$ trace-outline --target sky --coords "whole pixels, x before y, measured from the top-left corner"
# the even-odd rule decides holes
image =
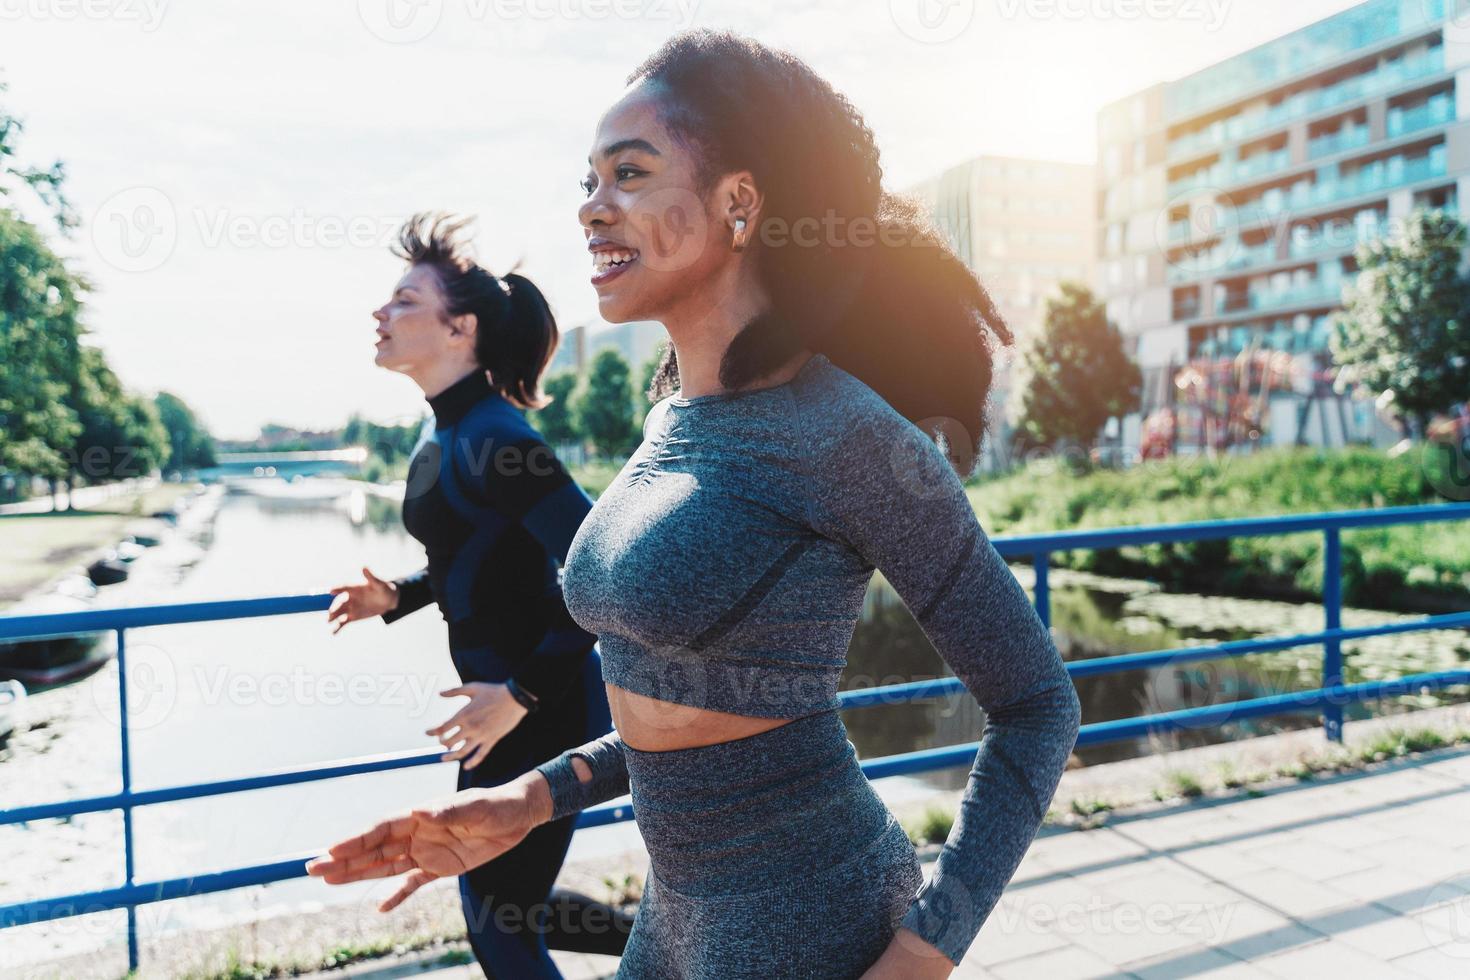
[[[354,413],[383,422],[409,422],[426,407],[413,382],[373,366],[373,310],[385,300],[402,269],[386,248],[398,223],[416,210],[445,209],[478,215],[479,259],[496,273],[516,263],[546,291],[564,328],[597,320],[577,213],[591,136],[600,113],[620,95],[627,74],[671,34],[686,27],[732,28],[800,55],[852,100],[878,137],[888,188],[900,190],[980,153],[1092,163],[1097,108],[1155,83],[1182,76],[1355,4],[1332,0],[700,0],[0,0],[0,103],[24,120],[24,162],[64,161],[82,228],[52,244],[94,283],[86,311],[87,328],[127,387],[144,393],[169,389],[190,402],[218,437],[251,439],[265,421],[316,429],[338,426]]]

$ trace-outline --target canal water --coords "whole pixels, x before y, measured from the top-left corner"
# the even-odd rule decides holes
[[[445,626],[432,606],[389,626],[377,620],[355,623],[333,637],[321,613],[133,630],[128,633],[133,785],[143,789],[319,764],[356,756],[436,747],[423,731],[445,720],[462,701],[438,695],[457,683],[447,652]],[[363,565],[388,578],[421,566],[423,551],[401,528],[397,502],[347,481],[312,479],[291,484],[262,480],[253,493],[222,494],[209,533],[196,543],[178,542],[189,562],[170,561],[169,542],[139,559],[129,583],[104,590],[98,604],[109,606],[322,592],[336,583],[360,580]],[[172,878],[308,853],[390,812],[454,790],[453,768],[440,765],[140,809],[135,819],[138,881]],[[1319,606],[1167,594],[1148,583],[1053,571],[1053,629],[1065,657],[1075,659],[1320,628]],[[0,759],[0,805],[10,806],[112,792],[118,788],[116,671],[111,665],[87,680],[33,699],[56,716],[39,738],[34,732]],[[1183,665],[1080,680],[1085,723],[1317,686],[1322,651],[1306,648],[1230,662]],[[121,818],[110,812],[25,828],[0,828],[0,904],[121,884]],[[847,689],[944,676],[949,672],[889,587],[876,578],[849,653]],[[984,717],[967,694],[918,704],[873,706],[845,713],[850,736],[864,759],[974,740]],[[149,931],[206,927],[320,903],[361,900],[362,892],[294,881],[155,906],[140,912]],[[1351,647],[1350,680],[1463,664],[1470,654],[1464,632],[1388,638]],[[89,927],[59,923],[26,926],[0,934],[7,955],[29,959],[74,952],[79,943],[117,940],[120,916],[104,913]],[[1251,721],[1081,751],[1078,760],[1088,764],[1313,724],[1310,717]],[[578,834],[572,857],[636,843],[636,830],[629,825]],[[962,786],[965,766],[913,780],[883,780],[884,794]],[[1402,618],[1378,612],[1347,610],[1346,626]],[[1029,589],[1030,569],[1017,565],[1016,575]]]

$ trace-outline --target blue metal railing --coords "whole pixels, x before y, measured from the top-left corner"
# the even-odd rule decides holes
[[[1341,530],[1470,519],[1468,503],[995,537],[994,546],[1006,558],[1030,558],[1035,572],[1034,600],[1040,618],[1050,626],[1050,555],[1064,551],[1313,532],[1323,533],[1323,629],[1317,632],[1095,658],[1067,664],[1070,675],[1079,678],[1316,645],[1324,646],[1322,682],[1319,688],[1083,725],[1077,745],[1096,745],[1170,731],[1195,730],[1244,719],[1308,711],[1320,712],[1327,739],[1342,740],[1343,705],[1470,684],[1470,669],[1423,673],[1390,680],[1344,685],[1341,643],[1369,637],[1439,629],[1470,629],[1470,611],[1365,627],[1341,627]],[[126,630],[143,627],[322,611],[330,605],[331,595],[318,594],[0,618],[0,641],[116,631],[120,714],[121,787],[118,793],[0,810],[0,826],[120,809],[123,814],[125,884],[119,887],[0,906],[0,928],[116,909],[127,909],[129,966],[138,966],[137,906],[301,877],[309,854],[196,876],[138,883],[135,879],[133,809],[144,806],[438,763],[443,749],[406,751],[280,770],[252,776],[144,790],[132,789],[128,718]],[[971,764],[980,744],[976,742],[881,757],[861,764],[868,778],[911,774]],[[926,700],[964,692],[961,680],[952,677],[841,692],[843,709]],[[593,827],[632,819],[631,806],[617,803],[595,807],[581,814],[577,827]]]

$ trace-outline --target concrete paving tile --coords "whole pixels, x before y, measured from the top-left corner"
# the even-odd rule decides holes
[[[1119,972],[1113,964],[1084,949],[1069,946],[992,968],[991,973],[1000,980],[1035,980],[1040,977],[1049,980],[1091,980],[1118,976]]]
[[[1345,944],[1329,939],[1258,960],[1253,964],[1270,975],[1289,980],[1299,980],[1303,977],[1361,977],[1376,980],[1399,980],[1413,976],[1401,968],[1390,965],[1385,959],[1363,952]]]
[[[1023,893],[1016,895],[1008,893],[998,903],[985,923],[966,957],[985,967],[1029,956],[1066,945],[1067,939],[1052,929],[1055,919],[1050,907],[1029,901]]]
[[[1246,855],[1262,864],[1283,869],[1315,881],[1323,881],[1343,874],[1372,869],[1377,866],[1372,859],[1356,852],[1320,844],[1306,834],[1292,834],[1290,840],[1274,842],[1266,846],[1246,848]]]
[[[1353,897],[1330,886],[1280,868],[1273,868],[1266,871],[1237,876],[1228,883],[1231,887],[1261,904],[1292,917],[1303,917],[1351,905],[1356,901]]]

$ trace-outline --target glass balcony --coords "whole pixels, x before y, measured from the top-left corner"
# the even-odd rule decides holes
[[[1254,289],[1244,293],[1227,293],[1219,297],[1216,307],[1217,315],[1273,310],[1288,307],[1318,305],[1336,305],[1342,303],[1343,281],[1316,280],[1309,283],[1284,289]]]
[[[1363,125],[1343,128],[1335,132],[1312,139],[1308,145],[1308,158],[1313,159],[1328,156],[1367,145],[1371,139],[1369,126]]]
[[[1198,72],[1170,86],[1165,97],[1165,114],[1171,120],[1184,118],[1257,89],[1282,82],[1331,63],[1355,52],[1424,28],[1445,16],[1445,0],[1371,0]]]
[[[1377,235],[1363,236],[1354,227],[1325,230],[1323,233],[1307,238],[1293,236],[1289,249],[1289,254],[1292,259],[1303,259],[1337,252],[1354,250],[1360,242],[1369,240]]]
[[[1228,182],[1237,183],[1285,169],[1290,163],[1290,155],[1286,149],[1257,154],[1239,162],[1228,175]]]
[[[1222,171],[1221,165],[1217,165],[1200,170],[1171,182],[1168,186],[1168,194],[1171,199],[1192,191],[1219,185]]]
[[[1324,176],[1337,168],[1330,166],[1319,170],[1315,184],[1303,181],[1292,186],[1288,192],[1266,196],[1247,202],[1234,209],[1221,209],[1218,217],[1220,222],[1234,227],[1254,222],[1290,210],[1305,210],[1333,204],[1396,187],[1442,176],[1446,174],[1446,159],[1444,145],[1437,145],[1427,154],[1410,158],[1398,156],[1372,162],[1342,177]]]
[[[1454,118],[1454,106],[1451,98],[1440,96],[1410,108],[1394,108],[1389,111],[1387,121],[1387,132],[1389,137],[1393,138],[1448,122]]]
[[[1268,109],[1232,116],[1214,123],[1206,128],[1171,141],[1167,156],[1172,161],[1283,126],[1298,119],[1396,88],[1420,78],[1445,71],[1443,46],[1437,46],[1414,58],[1405,58],[1330,86],[1296,94]]]

